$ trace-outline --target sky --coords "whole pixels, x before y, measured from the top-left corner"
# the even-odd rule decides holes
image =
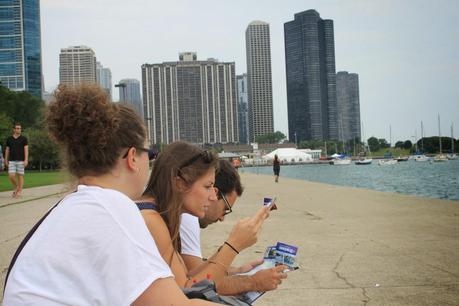
[[[220,61],[235,62],[237,74],[246,73],[245,31],[250,21],[259,20],[270,23],[274,121],[275,129],[288,135],[284,36],[283,31],[284,23],[293,20],[294,14],[310,9],[318,11],[322,19],[334,20],[336,71],[346,71],[359,74],[361,120],[365,139],[373,136],[391,141],[410,140],[421,136],[421,120],[424,127],[424,136],[438,136],[438,115],[441,119],[441,136],[450,136],[453,124],[455,139],[459,137],[459,0],[426,1],[422,0],[322,0],[318,1],[274,0],[255,1],[251,0],[197,0],[193,1],[177,0],[160,1],[154,0],[41,0],[43,70],[46,90],[53,91],[59,82],[59,53],[61,48],[78,45],[87,45],[95,51],[97,59],[103,66],[111,69],[113,85],[125,78],[135,78],[141,81],[141,65],[145,63],[161,63],[167,61],[178,61],[178,52],[191,51],[197,52],[198,60],[216,58]],[[114,98],[118,96],[118,89],[113,88]]]

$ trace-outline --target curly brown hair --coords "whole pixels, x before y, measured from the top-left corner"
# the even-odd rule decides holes
[[[179,232],[180,220],[183,205],[182,194],[176,186],[176,179],[180,177],[189,188],[201,177],[211,169],[218,170],[218,156],[210,151],[204,151],[196,146],[185,142],[178,141],[171,144],[161,153],[158,156],[154,163],[148,184],[144,192],[144,196],[150,196],[154,198],[158,209],[169,230],[174,248],[176,251],[180,252],[181,248]]]
[[[69,171],[78,178],[88,175],[99,175],[107,173],[114,167],[123,149],[131,147],[143,147],[146,136],[145,128],[139,116],[130,108],[110,101],[105,91],[97,85],[86,84],[75,86],[60,85],[54,93],[54,101],[50,104],[47,116],[48,129],[52,137],[65,148]]]

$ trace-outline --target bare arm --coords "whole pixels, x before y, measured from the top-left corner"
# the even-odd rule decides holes
[[[195,274],[201,269],[203,264],[205,264],[205,261],[201,258],[197,256],[182,254],[181,255],[188,269],[190,275],[194,275]]]
[[[204,305],[218,305],[207,301],[194,299],[190,301],[183,293],[179,288],[176,283],[172,278],[165,278],[163,279],[159,279],[154,282],[134,301],[133,306],[146,306],[179,305],[188,306],[197,305],[195,306]]]
[[[28,155],[29,157],[28,145],[27,145],[25,146],[24,147],[24,158],[25,156],[24,163],[24,167],[27,167],[28,163]]]
[[[181,263],[181,259],[179,255],[174,249],[169,231],[164,221],[160,215],[156,212],[152,211],[142,211],[141,213],[151,234],[153,237],[158,248],[160,254],[171,269],[172,272],[175,277],[175,281],[179,287],[185,287],[187,280],[187,275],[188,273],[186,267]]]
[[[7,146],[5,150],[5,164],[8,165],[9,157],[9,147]]]
[[[231,276],[223,278],[217,283],[217,292],[222,295],[237,295],[245,292],[252,291],[269,291],[277,289],[278,285],[283,281],[281,280],[287,278],[287,274],[282,271],[288,267],[282,265],[269,269],[262,270],[250,276],[240,275]]]

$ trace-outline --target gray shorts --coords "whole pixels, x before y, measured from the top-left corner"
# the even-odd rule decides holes
[[[24,162],[22,161],[9,161],[8,166],[8,173],[10,174],[14,174],[16,173],[20,175],[24,175]]]

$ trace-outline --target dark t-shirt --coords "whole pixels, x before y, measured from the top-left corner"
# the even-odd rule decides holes
[[[26,137],[21,135],[17,139],[12,136],[8,137],[6,141],[6,147],[9,147],[9,161],[24,161],[25,157],[24,150],[24,146],[28,145],[28,141]]]

